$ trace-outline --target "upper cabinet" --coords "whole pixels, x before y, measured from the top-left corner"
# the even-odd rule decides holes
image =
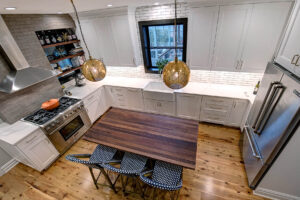
[[[188,58],[191,69],[197,69],[227,71],[260,72],[264,71],[268,61],[272,60],[274,53],[283,30],[287,21],[291,5],[291,2],[274,2],[270,3],[261,3],[207,7],[191,8],[191,16],[189,34]]]
[[[212,68],[214,70],[230,71],[234,71],[238,70],[239,66],[239,62],[242,52],[244,40],[248,26],[251,15],[251,5],[231,5],[229,6],[221,6],[220,8],[216,40],[214,58]]]
[[[290,71],[294,73],[300,77],[300,37],[299,39],[300,33],[300,4],[298,0],[293,10],[293,13],[290,19],[289,24],[282,43],[277,56],[274,60]]]
[[[219,6],[214,6],[211,7],[192,8],[190,14],[189,26],[188,45],[188,63],[191,69],[205,69],[209,70],[211,68],[215,39],[216,35]]]
[[[124,14],[118,15],[111,15],[100,16],[96,14],[91,16],[84,16],[81,21],[83,32],[85,36],[88,47],[89,46],[92,56],[99,59],[103,59],[104,63],[108,66],[135,66],[134,54],[131,35],[129,25],[128,15]]]
[[[286,23],[288,19],[289,13],[291,6],[291,2],[280,2],[276,3],[266,3],[254,4],[251,19],[247,33],[246,39],[240,63],[240,70],[250,72],[264,72],[265,69],[268,62],[272,60],[275,50],[277,46]]]

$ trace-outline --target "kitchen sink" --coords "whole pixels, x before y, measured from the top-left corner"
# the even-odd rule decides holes
[[[167,101],[175,101],[175,96],[173,90],[164,85],[164,83],[162,82],[149,82],[145,87],[143,90],[143,92],[144,98],[149,99]]]

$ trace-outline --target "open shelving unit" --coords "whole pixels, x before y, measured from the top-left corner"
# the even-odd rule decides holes
[[[79,52],[79,53],[72,55],[70,55],[63,57],[50,61],[51,64],[54,64],[65,59],[72,58],[77,56],[81,56],[84,55],[84,52]]]
[[[42,48],[48,48],[52,47],[61,46],[69,44],[76,43],[80,42],[80,40],[72,40],[70,41],[69,41],[58,43],[46,45],[43,45]]]

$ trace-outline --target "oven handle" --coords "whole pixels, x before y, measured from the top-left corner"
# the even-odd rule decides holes
[[[245,129],[245,133],[247,136],[251,150],[252,150],[252,155],[257,158],[262,159],[261,157],[254,148],[254,145],[251,138],[250,137],[248,130],[249,127],[246,126]]]

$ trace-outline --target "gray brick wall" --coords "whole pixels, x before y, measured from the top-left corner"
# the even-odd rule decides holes
[[[12,35],[20,48],[30,66],[39,66],[45,68],[51,69],[50,64],[36,36],[35,31],[75,27],[74,21],[72,19],[69,15],[26,15],[2,15],[3,18]],[[55,77],[13,94],[0,93],[0,117],[4,122],[13,123],[40,108],[41,103],[51,98],[56,98],[62,96],[62,91],[61,86],[57,78]],[[6,65],[0,57],[0,78],[3,78],[5,72],[7,74],[7,69]]]
[[[32,66],[38,66],[47,68],[51,69],[49,62],[46,57],[44,51],[39,42],[34,31],[45,30],[75,27],[74,21],[70,16],[66,14],[60,15],[50,15],[28,14],[21,14],[13,15],[9,15],[2,15],[3,18],[12,35],[16,41],[28,63]]]

